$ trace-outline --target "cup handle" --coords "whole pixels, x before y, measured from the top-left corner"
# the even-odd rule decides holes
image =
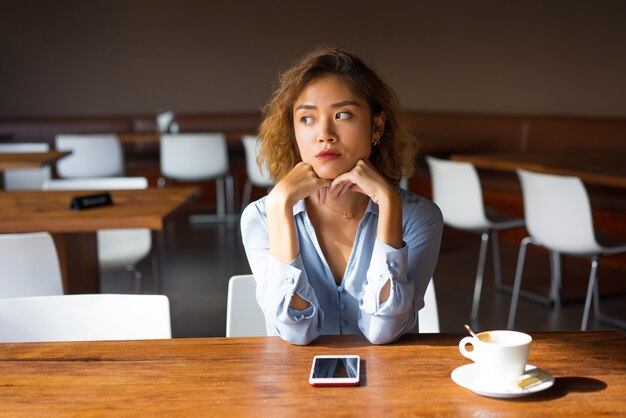
[[[473,355],[476,348],[474,344],[474,339],[475,338],[467,336],[469,337],[465,337],[460,341],[459,345],[459,349],[461,353],[464,357],[468,358],[473,361],[474,361],[474,357]],[[473,349],[473,351],[469,351],[466,349],[466,345],[472,345]]]

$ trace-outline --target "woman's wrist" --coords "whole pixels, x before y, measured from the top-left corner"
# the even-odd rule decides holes
[[[287,264],[296,257],[298,251],[296,239],[295,226],[293,218],[293,207],[280,193],[270,194],[267,199],[266,206],[268,225],[270,254],[277,259]]]
[[[388,192],[383,194],[378,204],[379,210],[379,217],[377,235],[379,240],[397,249],[401,248],[403,244],[402,237],[402,203],[399,195],[394,188]]]

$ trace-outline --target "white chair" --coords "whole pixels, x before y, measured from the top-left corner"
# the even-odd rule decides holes
[[[152,240],[151,231],[146,228],[134,228],[130,229],[97,230],[97,246],[99,267],[103,271],[111,271],[123,268],[132,273],[135,279],[135,291],[139,293],[142,274],[136,265],[149,254],[152,246]],[[128,190],[139,190],[148,188],[148,180],[144,177],[113,177],[109,178],[52,179],[44,182],[43,190],[50,191],[73,190],[77,191]],[[155,288],[159,287],[159,279],[155,270]]]
[[[263,336],[267,335],[264,315],[256,300],[256,283],[252,274],[234,276],[229,280],[227,306],[226,337]],[[419,329],[420,333],[439,333],[440,330],[436,297],[434,283],[432,278],[424,295],[425,306],[418,312]]]
[[[123,340],[156,339],[171,339],[171,331],[169,301],[165,295],[126,295],[104,294],[84,294],[78,295],[47,296],[4,299],[0,300],[0,342],[36,342],[69,341]]]
[[[252,274],[246,275],[237,275],[230,278],[228,287],[227,306],[226,333],[226,337],[261,336],[267,335],[265,320],[264,315],[256,300],[256,283]]]
[[[584,256],[591,256],[591,268],[583,316],[580,329],[586,331],[592,296],[594,300],[594,312],[597,319],[613,324],[626,329],[626,322],[605,315],[600,312],[597,277],[598,259],[602,256],[626,252],[626,243],[617,246],[605,247],[597,242],[594,230],[591,207],[587,193],[581,180],[577,177],[563,176],[539,173],[518,169],[517,171],[522,187],[526,224],[529,235],[521,242],[507,327],[513,329],[521,284],[526,248],[528,244],[540,245],[555,253]]]
[[[216,181],[217,217],[209,215],[194,215],[189,218],[193,222],[206,222],[230,220],[234,210],[234,196],[233,179],[229,172],[230,168],[226,138],[223,133],[187,133],[183,134],[165,134],[160,137],[160,163],[161,175],[166,179],[197,182],[212,180]]]
[[[40,190],[44,180],[51,178],[51,167],[47,165],[40,168],[10,169],[4,171],[4,187],[6,191],[31,190]],[[48,152],[50,147],[48,143],[7,143],[5,144],[0,144],[0,153],[29,153]]]
[[[445,225],[469,232],[476,232],[481,234],[481,240],[470,321],[477,321],[488,246],[490,237],[492,238],[492,248],[496,288],[502,288],[498,235],[498,231],[524,226],[524,220],[510,217],[500,213],[490,208],[485,208],[479,176],[475,168],[471,163],[444,160],[427,156],[426,160],[428,164],[431,176],[433,201],[438,205],[442,212]]]
[[[435,290],[434,279],[431,279],[425,293],[424,298],[425,306],[418,312],[419,332],[422,333],[440,333],[440,327],[438,311],[438,307]]]
[[[241,210],[242,210],[250,203],[252,188],[254,186],[264,188],[268,191],[274,186],[274,182],[271,178],[265,165],[260,167],[257,160],[258,146],[258,137],[251,135],[244,135],[242,138],[245,156],[247,177],[244,188]]]
[[[36,233],[10,234],[0,234],[0,298],[8,298],[30,296],[63,295],[63,282],[56,247],[50,234],[46,232],[38,232]]]
[[[57,172],[60,178],[112,177],[124,175],[124,155],[122,147],[117,135],[111,134],[61,134],[56,136],[55,141],[56,149],[60,151],[72,151],[71,155],[66,156],[57,162]]]

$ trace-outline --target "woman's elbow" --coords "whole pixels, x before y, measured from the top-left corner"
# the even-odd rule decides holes
[[[285,341],[293,345],[303,346],[311,343],[317,338],[319,334],[310,330],[294,330],[290,329],[279,332],[280,337]],[[303,332],[297,332],[299,331],[305,331]]]
[[[364,334],[367,339],[371,344],[376,345],[382,345],[387,344],[393,342],[398,339],[401,333],[397,333],[393,334],[386,332],[372,332]]]
[[[296,333],[285,335],[282,334],[280,335],[283,340],[293,345],[304,346],[309,344],[314,341],[317,337],[317,335],[310,335],[307,333],[302,334]]]
[[[382,345],[390,343],[396,340],[394,339],[385,338],[381,336],[375,336],[373,337],[367,337],[368,340],[371,344],[376,345]]]

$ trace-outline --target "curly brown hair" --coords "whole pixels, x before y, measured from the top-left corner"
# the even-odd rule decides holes
[[[279,76],[278,85],[269,102],[263,109],[264,117],[259,129],[260,150],[258,157],[259,164],[266,164],[271,176],[277,181],[284,177],[301,159],[295,136],[293,122],[293,106],[301,92],[313,81],[321,77],[332,75],[340,76],[348,86],[368,103],[373,118],[383,113],[387,117],[379,145],[372,148],[369,160],[387,180],[394,184],[398,184],[402,176],[411,176],[414,168],[415,144],[408,133],[399,108],[399,103],[396,93],[372,70],[361,60],[351,53],[338,49],[325,47],[316,49],[302,57],[289,69]]]

